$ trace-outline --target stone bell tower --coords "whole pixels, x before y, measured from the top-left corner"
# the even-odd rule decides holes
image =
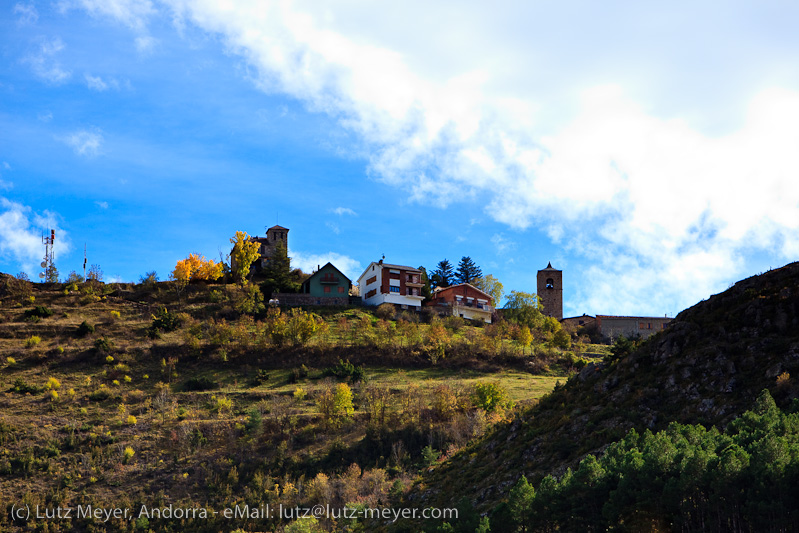
[[[553,268],[550,261],[545,269],[537,271],[537,292],[540,302],[543,307],[543,314],[547,316],[553,317],[559,320],[563,318],[563,296],[562,271]]]

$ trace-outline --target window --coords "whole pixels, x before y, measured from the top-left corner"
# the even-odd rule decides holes
[[[390,286],[390,292],[393,293],[400,293],[400,287],[396,286]]]
[[[331,291],[331,287],[327,286],[324,287],[324,292],[326,293],[330,293]]]
[[[365,298],[370,298],[376,295],[377,292],[376,289],[374,289],[366,293]]]
[[[548,278],[546,281],[546,288],[549,289],[553,289],[554,287],[554,281],[552,278]]]
[[[376,276],[372,276],[366,280],[366,284],[368,285],[376,281]]]
[[[338,293],[344,294],[345,292],[346,294],[346,288],[344,287],[338,287]]]

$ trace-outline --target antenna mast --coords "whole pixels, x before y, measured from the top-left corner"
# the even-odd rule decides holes
[[[47,277],[49,274],[51,269],[54,265],[54,250],[55,230],[51,229],[49,235],[46,234],[42,236],[42,241],[45,246],[45,254],[43,262],[39,265],[45,270],[38,275],[44,281],[50,281]]]

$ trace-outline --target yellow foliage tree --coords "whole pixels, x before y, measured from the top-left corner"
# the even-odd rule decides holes
[[[257,260],[259,256],[259,243],[251,241],[249,236],[246,232],[236,231],[235,236],[229,240],[234,245],[231,254],[231,266],[234,278],[238,283],[243,283],[249,274],[250,268],[252,263]]]
[[[211,259],[206,260],[203,256],[196,254],[190,254],[188,258],[178,261],[171,275],[172,279],[183,285],[187,284],[191,281],[201,280],[210,281],[216,280],[222,276],[223,264],[215,262]]]

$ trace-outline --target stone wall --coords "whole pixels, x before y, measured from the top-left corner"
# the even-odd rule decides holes
[[[346,306],[350,305],[350,297],[346,295],[338,297],[319,297],[308,294],[290,293],[277,293],[272,295],[272,298],[279,300],[279,305],[284,306]]]

